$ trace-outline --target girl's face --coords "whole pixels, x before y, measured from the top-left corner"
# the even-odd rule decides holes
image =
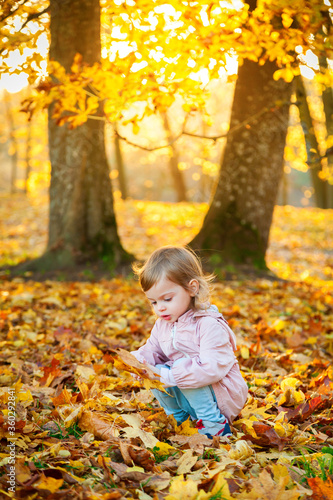
[[[155,284],[145,293],[148,299],[151,303],[156,314],[162,319],[168,322],[172,323],[178,320],[178,318],[190,309],[192,297],[194,297],[198,291],[199,287],[198,281],[194,279],[189,282],[190,291],[164,277]]]

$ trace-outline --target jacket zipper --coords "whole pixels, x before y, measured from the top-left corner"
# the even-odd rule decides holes
[[[171,330],[172,336],[172,343],[174,348],[179,352],[183,354],[186,358],[190,358],[189,354],[179,349],[176,344],[176,326],[174,323]]]

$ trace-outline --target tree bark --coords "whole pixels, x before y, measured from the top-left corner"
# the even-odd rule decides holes
[[[283,170],[285,141],[287,132],[291,91],[292,85],[282,80],[274,81],[273,74],[277,68],[273,62],[266,62],[262,67],[251,61],[246,61],[239,69],[232,110],[230,129],[247,119],[249,123],[228,136],[223,160],[215,193],[201,230],[190,244],[194,248],[199,249],[210,258],[212,264],[216,266],[226,262],[235,262],[257,267],[265,268],[265,255],[276,197]],[[265,113],[260,113],[264,108],[268,108]],[[252,119],[257,113],[259,118]]]
[[[116,266],[129,259],[129,255],[123,250],[118,236],[113,204],[113,198],[104,142],[104,122],[97,120],[90,120],[72,131],[65,125],[58,127],[52,117],[52,106],[49,113],[49,140],[51,168],[49,236],[46,254],[42,258],[42,267],[57,269],[71,265],[79,260],[103,258],[111,266]],[[101,59],[100,30],[100,11],[99,0],[50,0],[50,29],[51,35],[50,58],[58,61],[69,71],[76,52],[81,54],[85,63],[92,64]]]

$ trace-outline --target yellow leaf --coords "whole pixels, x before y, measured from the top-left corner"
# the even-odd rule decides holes
[[[126,471],[127,472],[140,472],[145,473],[145,469],[142,467],[138,466],[134,466],[132,467],[128,467]]]
[[[64,480],[62,479],[57,479],[50,477],[46,477],[43,473],[36,483],[34,483],[34,488],[46,490],[51,491],[49,492],[54,493],[60,489],[64,482]]]
[[[213,488],[209,497],[207,498],[219,498],[225,500],[232,500],[233,498],[230,494],[228,484],[225,478],[222,473],[220,473],[217,478],[216,482]]]
[[[286,423],[282,424],[278,422],[274,425],[274,429],[279,436],[280,437],[289,437],[295,433],[296,429],[292,424]]]
[[[265,386],[269,385],[269,382],[267,380],[263,379],[256,379],[255,378],[254,383],[257,387]]]
[[[198,433],[198,430],[195,428],[191,427],[190,419],[188,419],[179,426],[175,425],[175,429],[177,434],[188,436]]]
[[[249,353],[249,348],[245,346],[242,346],[240,350],[241,355],[243,359],[249,359],[250,354]]]
[[[238,460],[239,459],[245,459],[249,457],[254,454],[254,451],[245,440],[239,440],[233,445],[231,445],[231,449],[229,450],[228,454],[230,458]]]
[[[311,336],[307,338],[304,342],[304,344],[314,345],[315,344],[318,342],[318,337],[314,336]]]
[[[277,319],[272,323],[271,327],[277,331],[280,331],[284,329],[286,325],[285,321],[281,319]]]
[[[154,451],[155,455],[159,456],[163,456],[168,455],[177,449],[165,442],[157,442],[154,448]]]
[[[173,480],[170,487],[170,493],[165,498],[165,500],[196,500],[198,496],[198,486],[196,482],[192,480],[184,480],[183,474]]]
[[[283,26],[287,29],[291,26],[293,22],[293,18],[288,14],[286,13],[282,13],[282,22]]]
[[[293,377],[289,377],[282,380],[281,385],[281,389],[284,391],[290,388],[294,388],[298,387],[301,383],[299,380]]]
[[[285,80],[286,82],[290,82],[292,81],[294,77],[294,72],[290,69],[292,68],[283,68],[285,69],[280,69],[276,71],[275,72],[273,75],[274,80],[278,80],[281,78]]]
[[[33,401],[33,398],[31,394],[30,390],[26,390],[26,392],[22,392],[17,395],[17,397],[18,401],[23,402],[28,402]]]

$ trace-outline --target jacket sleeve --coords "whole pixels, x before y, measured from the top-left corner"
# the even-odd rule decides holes
[[[204,317],[200,320],[199,329],[199,337],[200,341],[199,352],[194,358],[183,358],[181,362],[172,367],[171,372],[179,388],[197,388],[212,384],[220,381],[225,377],[232,367],[237,361],[234,354],[228,327],[224,325],[216,319],[211,317]]]
[[[162,350],[158,338],[158,327],[156,323],[155,323],[150,336],[145,344],[137,350],[131,352],[136,358],[139,362],[143,362],[145,360],[150,364],[154,366],[158,364],[165,364],[169,360]]]

